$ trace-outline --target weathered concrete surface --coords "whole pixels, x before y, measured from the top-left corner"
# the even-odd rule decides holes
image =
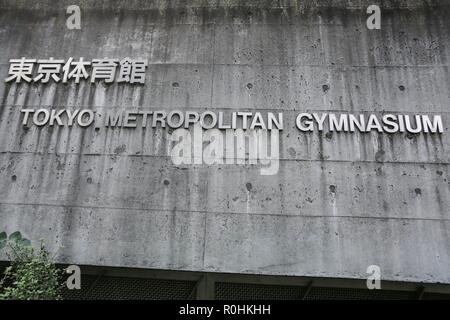
[[[445,0],[384,1],[382,30],[372,31],[365,29],[366,7],[374,1],[193,1],[186,5],[183,1],[0,1],[0,76],[6,78],[10,58],[60,58],[145,57],[149,62],[145,87],[98,83],[33,85],[0,83],[0,229],[20,230],[32,239],[44,238],[60,261],[70,263],[189,270],[336,277],[365,278],[367,265],[380,265],[383,279],[450,283],[450,209],[448,109],[450,102],[450,3]],[[211,110],[281,110],[287,121],[282,138],[280,172],[275,176],[260,176],[258,166],[174,166],[167,156],[168,143],[166,130],[70,128],[21,128],[19,111],[24,106],[64,107]],[[313,110],[359,111],[442,114],[446,131],[441,135],[302,133],[295,129],[293,119],[298,112]],[[65,27],[65,7],[78,3],[82,9],[82,30],[69,31]]]

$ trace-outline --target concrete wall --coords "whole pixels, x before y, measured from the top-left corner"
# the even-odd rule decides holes
[[[0,229],[19,230],[34,241],[43,237],[59,261],[69,263],[168,269],[332,277],[365,278],[367,265],[380,265],[383,279],[450,283],[449,103],[450,99],[450,3],[445,0],[383,1],[381,30],[368,30],[365,26],[367,6],[381,1],[354,0],[268,1],[34,1],[0,0],[0,78],[6,79],[10,58],[62,58],[144,57],[149,61],[145,86],[90,84],[7,84],[0,80]],[[261,176],[258,166],[174,166],[167,156],[167,131],[159,129],[32,128],[25,130],[20,123],[21,107],[143,108],[148,109],[283,111],[287,121],[282,136],[280,171],[276,176]],[[442,114],[446,131],[443,135],[319,133],[300,133],[294,126],[293,115],[312,110],[359,111]],[[82,30],[65,29],[66,6],[79,3],[82,10]]]

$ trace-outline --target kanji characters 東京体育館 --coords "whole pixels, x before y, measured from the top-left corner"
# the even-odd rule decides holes
[[[30,59],[23,57],[20,59],[10,59],[10,64],[8,76],[4,82],[14,82],[19,83],[23,81],[28,83],[33,82],[47,83],[51,81],[58,83],[58,82],[67,83],[71,81],[78,83],[82,80],[88,80],[90,77],[90,82],[103,81],[106,83],[111,83],[116,82],[120,83],[143,84],[145,81],[145,72],[148,64],[146,60],[142,59],[131,59],[127,57],[121,60],[117,59],[95,59],[86,62],[82,56],[77,60],[71,57],[65,61],[51,57],[48,59]]]

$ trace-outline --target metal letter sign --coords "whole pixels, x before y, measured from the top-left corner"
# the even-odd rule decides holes
[[[131,59],[127,57],[121,60],[117,59],[95,59],[86,62],[82,56],[76,61],[72,56],[66,61],[51,57],[48,59],[28,59],[23,57],[20,59],[10,59],[10,68],[5,82],[14,82],[19,83],[23,81],[28,82],[35,82],[48,83],[49,81],[66,83],[73,81],[78,84],[82,79],[86,80],[90,78],[90,82],[94,82],[104,80],[106,84],[115,82],[122,83],[135,83],[144,84],[146,68],[148,65],[147,61],[143,59]],[[36,75],[32,74],[37,64]]]

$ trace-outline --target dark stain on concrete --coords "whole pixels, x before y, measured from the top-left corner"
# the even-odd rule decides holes
[[[291,148],[287,148],[289,149],[287,150],[289,154],[291,157],[295,157],[296,156],[296,152],[294,148],[290,147]]]
[[[378,150],[375,155],[375,158],[376,162],[384,162],[385,151],[382,150]]]
[[[117,154],[121,154],[125,152],[126,150],[126,145],[124,144],[120,146],[119,146],[114,149],[114,153]]]

